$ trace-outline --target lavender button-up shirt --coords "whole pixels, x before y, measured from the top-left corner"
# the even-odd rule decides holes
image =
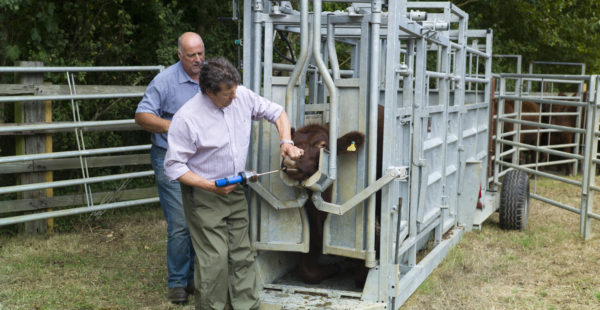
[[[283,110],[281,106],[262,97],[241,85],[236,90],[236,97],[229,106],[222,108],[217,107],[208,96],[200,93],[191,98],[173,117],[168,134],[168,148],[164,163],[165,173],[170,180],[176,180],[190,170],[204,178],[210,180],[233,176],[244,170],[250,140],[251,120],[258,120],[264,118],[273,123],[278,119]]]

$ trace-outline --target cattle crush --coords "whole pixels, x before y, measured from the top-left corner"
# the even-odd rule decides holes
[[[312,123],[328,124],[328,148],[320,150],[317,173],[301,182],[284,175],[267,177],[251,185],[251,238],[259,253],[257,260],[261,277],[263,303],[277,307],[397,309],[412,294],[472,225],[480,191],[486,195],[480,200],[496,209],[499,196],[487,197],[489,106],[492,90],[491,77],[492,30],[468,30],[468,14],[449,2],[354,1],[343,11],[323,12],[321,1],[313,1],[310,12],[307,0],[298,3],[245,0],[244,5],[244,85],[283,105],[296,128]],[[249,163],[254,171],[269,171],[281,167],[277,130],[265,123],[255,123],[253,129]],[[304,253],[314,254],[310,244],[323,244],[316,258],[321,266],[338,266],[335,274],[317,284],[306,284],[297,275],[296,266]],[[352,152],[339,148],[338,138],[351,131],[365,133],[365,145]],[[294,64],[274,61],[282,58],[280,38],[288,38],[299,33],[300,51],[289,50],[287,56]],[[306,209],[307,201],[326,216],[322,228],[316,227]],[[356,287],[352,277],[357,271],[356,260],[369,269],[363,287]],[[522,209],[515,209],[504,219],[508,222],[520,222]],[[315,229],[322,230],[322,240],[310,240]],[[322,192],[331,189],[331,201],[323,200]],[[514,178],[524,187],[522,175],[514,174]]]

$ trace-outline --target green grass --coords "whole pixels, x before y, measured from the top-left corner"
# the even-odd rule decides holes
[[[193,300],[186,306],[174,306],[167,302],[165,247],[166,243],[166,225],[159,207],[150,206],[107,212],[100,218],[89,216],[65,218],[63,226],[71,228],[46,235],[29,236],[6,233],[0,235],[0,310],[11,309],[187,309],[193,308]],[[600,265],[600,223],[593,221],[592,231],[596,233],[592,239],[584,242],[579,234],[579,217],[575,214],[532,200],[528,231],[523,232],[500,230],[498,215],[494,214],[485,222],[481,231],[467,232],[459,243],[407,301],[401,309],[600,309],[600,279],[597,270]],[[544,180],[542,188],[538,182],[538,191],[545,190],[547,195],[564,192],[561,184]]]
[[[600,309],[600,279],[597,270],[600,265],[600,222],[593,220],[591,232],[595,232],[591,240],[585,241],[579,233],[579,215],[540,202],[532,199],[528,230],[523,232],[503,230],[499,228],[498,214],[494,214],[485,222],[481,231],[474,231],[466,233],[463,238],[413,295],[407,301],[401,309]],[[573,205],[578,203],[577,189],[573,187],[567,189],[563,184],[547,179],[540,179],[537,185],[538,194]],[[596,197],[595,205],[600,206],[600,198]]]
[[[116,217],[105,216],[104,219],[97,219],[81,226],[80,230],[68,233],[57,233],[40,236],[0,236],[0,309],[176,309],[184,307],[170,305],[165,298],[167,293],[165,252],[166,242],[166,226],[159,207],[144,207],[134,211],[122,212]]]

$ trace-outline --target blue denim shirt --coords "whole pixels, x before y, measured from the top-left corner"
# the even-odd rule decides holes
[[[139,103],[137,108],[136,113],[151,113],[167,120],[171,120],[174,114],[190,99],[197,94],[200,90],[198,83],[190,77],[184,70],[180,62],[177,62],[160,73],[154,78],[148,86],[142,99]],[[152,133],[151,139],[153,144],[162,148],[167,149],[168,145],[167,138],[169,133]]]

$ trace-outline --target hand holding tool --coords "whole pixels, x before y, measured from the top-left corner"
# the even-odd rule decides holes
[[[259,176],[270,174],[280,171],[278,170],[274,170],[269,172],[261,173],[257,173],[254,171],[246,171],[240,172],[237,176],[215,180],[215,184],[217,187],[221,187],[233,184],[237,184],[240,183],[244,185],[250,182],[256,182]]]

